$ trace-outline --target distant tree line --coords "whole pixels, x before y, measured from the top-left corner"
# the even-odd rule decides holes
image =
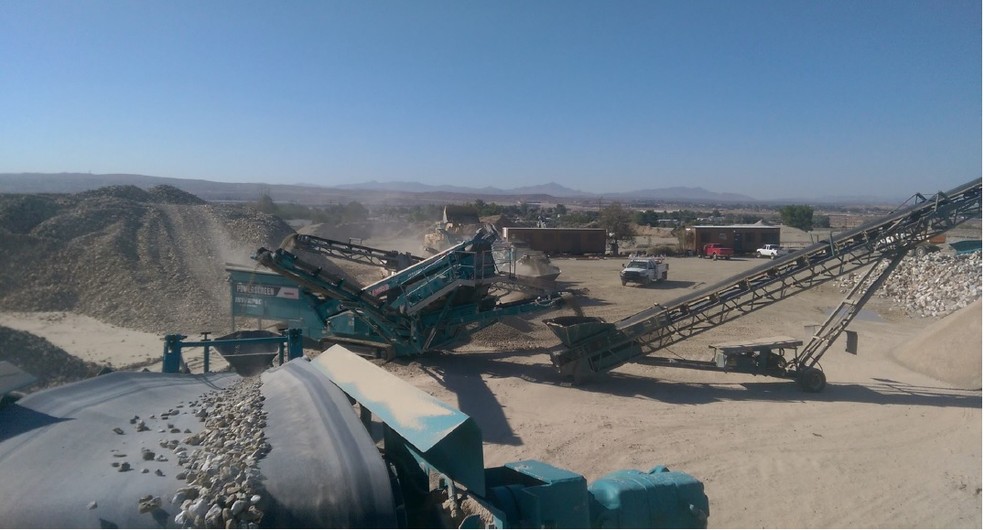
[[[502,215],[519,222],[549,227],[575,227],[596,226],[604,229],[622,243],[631,243],[635,235],[631,228],[632,224],[643,226],[664,226],[673,228],[698,224],[752,224],[762,219],[761,214],[723,213],[719,210],[701,211],[686,209],[669,211],[643,210],[631,210],[617,201],[597,210],[578,209],[572,210],[562,204],[546,207],[525,202],[503,205],[478,199],[466,205],[473,206],[481,217]],[[315,223],[337,224],[367,221],[372,212],[385,219],[412,222],[432,222],[442,219],[443,205],[384,206],[375,208],[374,212],[359,202],[318,206],[307,206],[290,203],[276,203],[268,193],[261,193],[253,206],[260,211],[286,219],[308,219]],[[778,209],[775,216],[767,221],[780,221],[786,225],[807,231],[817,228],[828,228],[831,224],[828,216],[815,215],[814,209],[807,205],[787,205]]]
[[[716,209],[709,212],[685,209],[679,210],[658,212],[651,209],[636,211],[634,215],[634,221],[641,226],[663,226],[674,227],[698,224],[750,224],[762,220],[762,216],[757,214],[729,213],[723,213]]]
[[[789,226],[805,231],[809,231],[815,228],[830,228],[830,222],[829,216],[815,216],[813,208],[807,205],[789,205],[781,208],[779,212],[783,224]]]

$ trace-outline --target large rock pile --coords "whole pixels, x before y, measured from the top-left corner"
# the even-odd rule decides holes
[[[36,377],[36,383],[21,390],[27,393],[93,377],[105,368],[95,363],[82,361],[42,338],[30,333],[0,326],[0,361],[7,361]]]
[[[113,324],[151,332],[180,332],[217,331],[229,328],[229,295],[224,263],[250,264],[249,255],[261,246],[275,246],[293,230],[281,220],[245,206],[207,204],[196,197],[167,185],[144,190],[133,186],[116,186],[72,195],[0,195],[0,283],[0,310],[25,311],[76,311]]]
[[[982,261],[980,252],[966,255],[953,255],[941,252],[936,252],[920,256],[911,255],[906,256],[877,292],[875,296],[892,300],[897,306],[913,316],[940,318],[967,306],[981,298],[982,290]],[[841,291],[846,292],[852,288],[858,280],[858,275],[852,274],[836,281]]]

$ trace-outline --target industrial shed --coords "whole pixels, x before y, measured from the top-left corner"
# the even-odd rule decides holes
[[[750,225],[694,226],[685,228],[683,248],[687,252],[695,255],[699,254],[704,245],[710,243],[717,243],[734,249],[736,255],[754,253],[756,249],[766,244],[780,244],[780,227],[761,224],[752,224]]]
[[[532,249],[553,255],[562,254],[605,254],[606,234],[605,229],[595,228],[542,228],[520,227],[507,227],[502,229],[504,237],[507,241],[524,243]]]

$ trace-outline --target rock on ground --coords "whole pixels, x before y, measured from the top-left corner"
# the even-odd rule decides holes
[[[940,318],[959,310],[980,299],[982,293],[981,252],[965,255],[954,255],[938,252],[922,256],[910,255],[905,257],[875,294],[879,297],[892,300],[897,306],[911,316]],[[852,274],[836,281],[842,292],[850,290],[860,278]]]

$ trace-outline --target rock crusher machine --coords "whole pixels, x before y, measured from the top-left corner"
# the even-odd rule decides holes
[[[781,257],[692,294],[650,308],[615,322],[584,316],[559,317],[545,321],[562,342],[563,348],[552,353],[552,361],[562,375],[576,382],[646,357],[646,364],[706,370],[745,372],[796,380],[807,390],[817,392],[824,388],[826,379],[818,364],[825,352],[909,251],[919,243],[981,214],[981,178],[945,192],[940,192],[928,198],[919,194],[891,214],[798,251]],[[786,338],[741,345],[724,345],[713,361],[684,360],[650,355],[666,347],[843,275],[867,268],[861,279],[818,329],[802,350],[795,348],[802,343]],[[795,352],[789,359],[782,353],[787,349]]]
[[[324,323],[326,341],[373,350],[387,358],[415,355],[430,350],[450,348],[467,340],[470,335],[508,316],[543,311],[557,306],[562,300],[561,294],[501,273],[498,269],[492,252],[497,236],[493,230],[481,229],[472,238],[426,259],[396,253],[377,258],[370,247],[347,247],[350,251],[343,255],[335,242],[311,236],[296,236],[286,245],[325,256],[368,262],[371,257],[395,273],[367,286],[356,285],[342,276],[307,262],[286,248],[274,250],[260,248],[253,257],[257,262],[300,286],[306,295],[299,297],[298,305],[311,305]],[[408,261],[413,262],[401,270],[399,266]]]

